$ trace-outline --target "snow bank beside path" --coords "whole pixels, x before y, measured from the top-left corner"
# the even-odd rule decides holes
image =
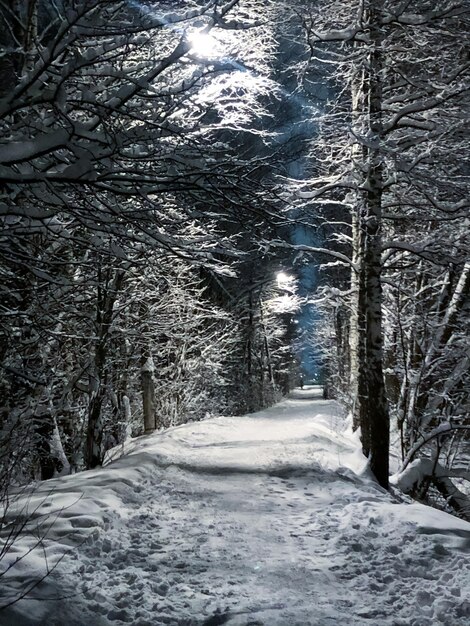
[[[320,388],[295,390],[289,398],[271,408],[246,416],[212,418],[201,422],[187,424],[129,442],[111,452],[108,459],[116,459],[124,453],[129,456],[145,453],[150,454],[160,465],[175,465],[196,471],[213,471],[265,472],[299,471],[321,467],[325,471],[350,470],[360,474],[365,470],[366,462],[357,447],[356,437],[346,435],[344,419],[340,415],[340,407],[331,401],[321,400]],[[314,413],[311,406],[314,398],[315,404]],[[130,459],[130,463],[135,463],[135,459]]]
[[[70,549],[53,573],[30,595],[42,598],[25,600],[0,613],[0,625],[103,626],[129,624],[140,626],[218,626],[324,626],[343,625],[404,626],[462,626],[470,623],[470,524],[424,506],[398,501],[370,480],[355,437],[347,432],[335,403],[321,400],[317,390],[306,388],[269,410],[248,416],[215,418],[175,428],[126,443],[123,457],[119,448],[112,453],[116,459],[103,469],[50,481],[30,496],[33,518],[40,523],[46,511],[58,517],[43,543],[51,563]],[[36,549],[7,573],[7,594],[44,568],[43,550]],[[25,550],[32,540],[26,537],[15,545],[15,557]]]

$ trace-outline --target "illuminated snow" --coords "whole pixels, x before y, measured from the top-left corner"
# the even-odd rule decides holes
[[[53,574],[31,595],[41,600],[26,599],[0,615],[0,623],[28,626],[134,625],[141,626],[224,624],[231,626],[335,626],[339,624],[359,626],[464,626],[470,622],[470,563],[468,557],[469,523],[384,491],[370,477],[356,436],[351,434],[337,404],[321,399],[321,388],[304,387],[276,406],[251,415],[207,419],[129,441],[111,453],[112,460],[107,467],[46,482],[31,497],[29,503],[37,522],[43,512],[58,516],[41,545],[2,578],[3,592],[44,570],[44,548],[51,564],[72,547]],[[26,550],[35,537],[24,537],[2,567]]]

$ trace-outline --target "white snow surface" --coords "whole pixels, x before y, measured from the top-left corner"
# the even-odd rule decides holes
[[[45,553],[50,567],[62,556],[57,568],[23,600],[0,612],[0,625],[102,626],[130,624],[137,626],[325,626],[350,625],[397,626],[468,625],[470,621],[470,523],[382,490],[370,477],[356,437],[350,433],[336,403],[322,400],[320,388],[306,387],[270,409],[242,417],[222,417],[191,423],[130,441],[113,451],[105,468],[46,481],[18,502],[29,507],[29,531],[17,541],[9,555],[0,561],[1,571],[13,564],[1,580],[1,604],[45,569]],[[15,564],[14,560],[33,545],[34,529],[40,524],[41,545]]]

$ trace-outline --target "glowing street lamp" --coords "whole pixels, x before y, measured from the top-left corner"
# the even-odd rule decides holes
[[[277,285],[279,289],[284,290],[291,291],[293,286],[293,277],[289,275],[282,271],[281,271],[277,273],[276,278]]]
[[[221,55],[223,52],[219,41],[209,33],[202,30],[194,30],[188,35],[188,40],[191,45],[190,53],[197,57],[210,59]]]
[[[270,306],[274,312],[282,314],[287,313],[291,314],[295,312],[299,309],[299,299],[296,293],[296,281],[295,277],[283,271],[279,271],[276,275],[276,282],[278,291],[282,293],[282,295],[278,295],[270,300]]]

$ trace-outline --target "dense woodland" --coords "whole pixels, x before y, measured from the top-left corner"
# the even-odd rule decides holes
[[[128,437],[213,414],[243,414],[270,405],[298,384],[300,344],[310,343],[321,356],[326,393],[348,407],[377,481],[388,489],[390,449],[401,458],[403,491],[468,518],[470,424],[468,130],[469,0],[346,1],[170,0],[0,0],[0,274],[0,477],[2,497],[14,485],[101,465],[106,451]],[[316,289],[300,298],[302,271],[316,266]],[[302,328],[296,316],[304,306],[315,307],[316,323]]]

